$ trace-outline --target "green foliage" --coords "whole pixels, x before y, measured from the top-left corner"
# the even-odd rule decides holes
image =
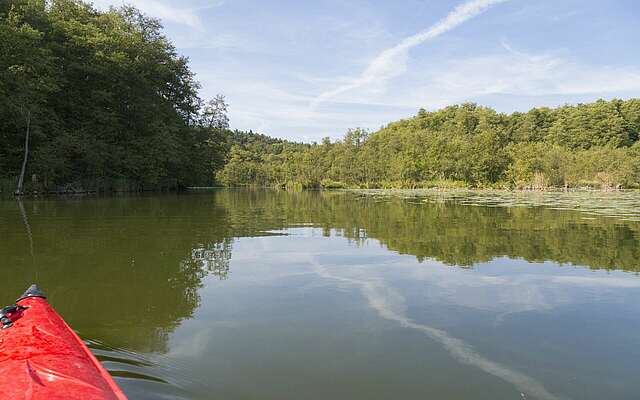
[[[556,110],[554,121],[549,129],[548,138],[551,142],[574,149],[586,149],[596,146],[622,147],[629,146],[637,139],[637,124],[634,128],[634,121],[627,120],[621,109],[623,102],[616,100],[609,102],[600,100],[594,103],[578,105],[574,107],[566,106]],[[630,102],[629,107],[636,112],[638,105],[633,106]]]
[[[559,146],[543,142],[524,142],[511,145],[508,149],[511,162],[507,169],[507,181],[518,188],[531,189],[543,189],[547,187],[559,187],[567,185],[567,165],[570,161],[572,154],[564,148]]]
[[[110,190],[120,187],[123,180],[129,182],[126,187],[149,189],[171,186],[211,183],[214,170],[223,164],[222,134],[199,124],[201,102],[197,93],[199,86],[188,66],[188,60],[180,56],[164,35],[159,22],[128,6],[103,12],[97,11],[86,3],[75,0],[8,0],[0,3],[0,176],[9,178],[17,175],[22,157],[26,112],[32,116],[32,145],[27,176],[36,175],[39,189],[53,189],[69,185],[86,189]]]
[[[227,165],[220,176],[232,175],[237,178],[225,180],[225,184],[290,187],[296,182],[302,187],[403,188],[456,187],[505,188],[542,189],[552,187],[590,187],[606,189],[640,187],[640,148],[637,142],[640,129],[640,101],[634,99],[626,101],[616,100],[608,102],[601,100],[591,104],[561,107],[557,109],[542,108],[510,115],[500,114],[491,109],[471,104],[452,106],[434,112],[420,111],[416,117],[393,123],[372,134],[362,129],[350,129],[343,139],[334,143],[326,138],[321,144],[305,145],[286,142],[271,145],[263,138],[257,143],[239,144],[251,153],[250,173],[239,173],[239,159]]]
[[[342,182],[334,181],[330,179],[323,179],[320,183],[321,187],[324,189],[344,189],[348,188],[348,186]]]
[[[508,180],[514,187],[529,189],[543,189],[547,187],[587,187],[604,189],[625,188],[633,188],[638,186],[640,182],[640,154],[637,150],[640,146],[636,145],[632,148],[593,147],[587,150],[573,151],[563,147],[546,143],[518,143],[509,147],[512,161],[507,171]]]
[[[341,140],[310,144],[293,143],[253,133],[228,130],[227,104],[221,95],[206,103],[198,97],[199,86],[187,63],[163,34],[160,23],[129,6],[102,12],[79,0],[9,0],[0,2],[0,180],[11,183],[18,174],[23,157],[26,126],[30,123],[30,150],[26,181],[33,189],[44,190],[66,187],[100,190],[140,190],[212,184],[215,180],[229,186],[267,186],[285,188],[404,188],[473,186],[485,188],[508,187],[542,189],[548,187],[573,187],[624,188],[640,186],[640,151],[637,144],[640,133],[640,100],[611,100],[550,109],[543,108],[507,115],[468,102],[431,112],[421,109],[415,117],[395,122],[373,133],[361,128],[349,130]]]
[[[216,179],[225,185],[230,186],[263,185],[267,183],[268,172],[263,168],[261,168],[261,160],[259,156],[253,152],[244,149],[239,146],[234,145],[231,149],[227,163],[224,169],[218,172]]]

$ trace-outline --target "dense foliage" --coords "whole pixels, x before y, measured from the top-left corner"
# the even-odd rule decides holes
[[[349,130],[341,141],[333,142],[326,139],[320,144],[305,145],[280,143],[260,150],[243,146],[232,147],[226,167],[218,175],[220,180],[230,186],[249,185],[288,187],[401,187],[457,186],[526,188],[567,187],[627,188],[640,186],[640,99],[616,100],[556,108],[537,108],[525,113],[501,114],[491,109],[471,104],[452,106],[433,112],[422,110],[413,118],[393,123],[372,134],[362,129]]]
[[[220,128],[225,129],[226,105],[221,107],[219,97],[204,108],[197,92],[199,86],[188,66],[188,60],[178,55],[174,47],[163,34],[160,23],[127,6],[102,12],[78,0],[0,0],[0,180],[4,179],[5,189],[15,188],[15,178],[20,173],[28,127],[31,135],[26,187],[50,190],[65,186],[96,190],[127,189],[141,190],[211,183],[215,168],[221,166],[223,158]]]
[[[374,134],[362,129],[350,129],[341,141],[310,144],[293,143],[249,132],[230,131],[225,99],[220,95],[206,103],[198,97],[199,85],[187,63],[163,34],[160,23],[127,6],[102,12],[79,0],[5,0],[0,2],[0,191],[13,192],[22,170],[26,170],[26,187],[35,190],[81,189],[88,190],[138,190],[210,185],[215,181],[231,186],[251,185],[295,188],[472,186],[521,188],[572,187],[627,188],[640,186],[640,99],[616,100],[556,108],[538,108],[525,113],[502,114],[470,103],[430,112],[421,109],[415,117],[390,124]]]

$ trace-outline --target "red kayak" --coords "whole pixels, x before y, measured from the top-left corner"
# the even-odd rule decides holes
[[[45,295],[33,284],[17,301],[15,305],[6,307],[0,313],[0,376],[4,383],[0,392],[0,399],[34,400],[126,400],[126,397],[109,374],[77,335],[63,320],[48,303]]]

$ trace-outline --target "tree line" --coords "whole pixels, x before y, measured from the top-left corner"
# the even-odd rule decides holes
[[[524,113],[503,114],[468,102],[431,112],[421,109],[416,116],[390,124],[373,133],[363,129],[350,129],[341,140],[309,144],[295,143],[249,132],[230,131],[226,100],[220,95],[206,103],[198,94],[200,86],[188,64],[162,32],[162,24],[129,6],[100,11],[80,0],[7,0],[0,2],[0,192],[88,190],[102,191],[176,189],[192,186],[264,186],[286,188],[348,188],[490,187],[542,189],[552,187],[634,188],[640,186],[640,99],[612,100],[555,108],[536,108]]]
[[[616,100],[600,100],[590,104],[568,105],[556,108],[535,108],[525,113],[517,112],[508,115],[471,103],[456,105],[432,112],[421,109],[414,117],[392,123],[373,133],[363,129],[350,129],[341,140],[332,141],[327,138],[318,144],[279,143],[269,146],[237,145],[232,147],[225,167],[217,174],[219,181],[229,186],[262,186],[300,188],[383,188],[474,187],[541,189],[553,187],[586,187],[606,189],[640,187],[640,99]]]
[[[228,151],[226,132],[228,127],[227,108],[224,97],[219,96],[207,103],[198,96],[199,85],[185,58],[179,55],[171,42],[163,35],[161,23],[129,5],[100,12],[85,2],[73,0],[7,0],[0,2],[0,181],[3,190],[56,190],[60,188],[81,188],[87,190],[145,190],[211,184],[215,170],[221,167]]]

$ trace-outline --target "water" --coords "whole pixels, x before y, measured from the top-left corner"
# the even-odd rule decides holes
[[[601,214],[581,205],[579,210],[558,209],[547,198],[543,204],[516,200],[479,201],[477,194],[450,196],[437,200],[337,193],[223,190],[195,195],[25,201],[22,208],[16,201],[0,201],[0,302],[7,305],[33,281],[46,291],[53,306],[78,331],[132,399],[413,399],[634,399],[640,391],[637,370],[640,346],[640,226],[632,212]],[[597,204],[597,209],[617,209],[615,196]]]

